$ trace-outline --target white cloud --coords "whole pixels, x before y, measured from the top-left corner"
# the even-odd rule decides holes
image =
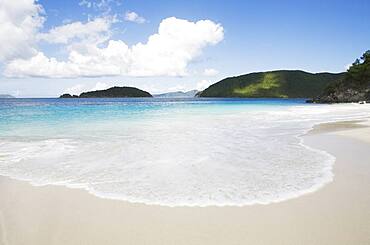
[[[36,42],[35,35],[42,26],[45,18],[42,16],[43,10],[41,5],[35,3],[34,0],[20,0],[16,1],[6,0],[0,0],[0,61],[7,61],[14,58],[28,58],[36,53],[35,46]]]
[[[150,36],[146,44],[138,43],[131,48],[132,56],[132,63],[129,72],[130,75],[139,76],[153,76],[157,75],[180,76],[186,75],[186,70],[188,63],[201,54],[203,48],[207,46],[216,44],[223,39],[223,30],[222,26],[209,20],[201,20],[197,22],[192,22],[185,20],[173,17],[162,20],[159,26],[158,33]]]
[[[207,88],[211,85],[214,84],[209,80],[203,80],[199,81],[196,85],[196,90],[201,91]]]
[[[79,2],[80,7],[81,6],[84,6],[88,8],[91,8],[93,5],[91,1],[83,0]]]
[[[117,1],[113,0],[83,0],[79,2],[79,4],[80,6],[85,7],[90,9],[91,8],[97,11],[100,11],[104,13],[108,13],[111,12],[112,8],[111,9],[111,4],[114,3],[117,5],[119,5],[121,4]]]
[[[144,17],[140,16],[135,12],[131,12],[129,11],[125,13],[125,15],[124,19],[127,21],[134,22],[140,24],[145,23],[146,21],[146,19]]]
[[[77,84],[71,87],[66,89],[63,93],[67,93],[73,95],[78,95],[83,92],[84,92],[85,86],[81,84]]]
[[[91,91],[102,90],[104,90],[109,88],[109,85],[105,83],[101,82],[97,82],[93,88],[92,87]]]
[[[204,70],[203,75],[206,76],[214,76],[218,74],[219,73],[218,70],[212,68],[208,68]]]
[[[7,64],[5,68],[4,75],[11,77],[38,77],[63,78],[105,76],[127,75],[130,76],[183,76],[187,74],[187,67],[189,63],[201,54],[203,49],[209,45],[215,45],[223,39],[223,27],[209,20],[202,20],[194,22],[173,17],[162,20],[158,29],[158,33],[151,35],[146,43],[139,43],[130,47],[124,42],[120,40],[110,40],[106,42],[104,46],[99,43],[83,42],[83,49],[77,45],[70,47],[68,58],[66,61],[60,61],[52,57],[47,57],[44,53],[40,51],[30,59],[16,59]],[[68,24],[69,27],[61,27],[56,31],[44,38],[53,42],[68,42],[71,38],[71,36],[58,37],[57,33],[65,33],[67,29],[72,27]],[[106,28],[91,28],[94,30],[101,30]],[[74,37],[79,34],[71,31]]]
[[[51,30],[46,33],[41,33],[37,36],[39,40],[43,40],[50,43],[55,43],[66,44],[77,39],[78,40],[84,40],[95,41],[100,40],[104,41],[109,34],[111,25],[114,20],[110,18],[97,18],[89,22],[84,23],[80,22],[76,22],[70,23],[52,28]]]

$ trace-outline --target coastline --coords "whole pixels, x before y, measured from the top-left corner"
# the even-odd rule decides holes
[[[370,244],[370,196],[368,192],[370,185],[370,168],[369,159],[370,130],[368,121],[355,122],[320,124],[303,137],[305,145],[328,152],[337,158],[333,168],[334,180],[316,191],[287,201],[265,205],[257,205],[238,207],[177,207],[149,206],[99,198],[79,189],[71,189],[60,186],[49,186],[35,187],[26,182],[0,177],[0,244],[78,244],[82,243],[91,244],[236,244],[244,243],[267,244]]]

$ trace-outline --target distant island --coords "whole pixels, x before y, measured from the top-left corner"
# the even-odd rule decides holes
[[[233,77],[226,78],[210,86],[202,91],[193,90],[186,92],[179,91],[153,95],[154,97],[161,98],[209,97],[262,98],[312,98],[306,102],[315,103],[370,102],[370,51],[366,51],[360,59],[357,59],[347,71],[342,73],[311,73],[299,70],[282,70],[252,73]],[[80,95],[63,94],[59,98],[106,98],[129,97],[153,97],[150,93],[133,87],[113,87],[108,89],[81,93]],[[8,95],[0,95],[0,98],[13,98]]]
[[[104,90],[90,91],[81,93],[78,97],[77,95],[65,94],[61,95],[60,98],[116,98],[137,97],[151,97],[153,96],[149,93],[140,89],[132,87],[114,87]]]
[[[154,97],[161,98],[188,98],[195,97],[195,95],[200,91],[196,90],[190,90],[192,91],[182,92],[184,91],[171,92],[159,94],[154,95]]]
[[[0,94],[0,99],[7,99],[16,98],[14,96],[7,94]]]
[[[342,79],[336,82],[331,84],[318,96],[307,102],[320,103],[337,103],[360,102],[366,102],[370,103],[370,50],[365,52],[361,58],[356,60],[349,68]]]
[[[78,98],[80,97],[76,95],[72,95],[67,93],[62,95],[58,98]]]
[[[226,78],[212,85],[197,95],[200,97],[228,97],[251,98],[312,98],[322,93],[328,85],[340,80],[345,76],[345,73],[340,73],[336,74],[330,73],[310,73],[298,70],[277,70],[279,71],[259,72],[233,77]]]

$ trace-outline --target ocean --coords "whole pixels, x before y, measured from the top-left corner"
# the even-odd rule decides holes
[[[302,136],[318,123],[360,119],[370,116],[370,105],[348,104],[324,105],[306,104],[303,99],[208,99],[198,98],[190,99],[122,98],[116,99],[0,99],[0,175],[27,181],[34,185],[61,185],[72,188],[82,188],[99,197],[116,199],[137,203],[171,206],[239,206],[257,204],[266,204],[287,200],[318,189],[334,179],[332,168],[336,158],[325,152],[305,145]]]

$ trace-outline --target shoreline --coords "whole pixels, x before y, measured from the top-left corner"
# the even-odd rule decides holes
[[[81,185],[73,185],[63,182],[59,182],[44,184],[36,184],[31,180],[24,178],[19,178],[0,174],[0,178],[8,178],[12,180],[24,182],[34,187],[41,187],[50,186],[61,187],[80,190],[99,198],[116,201],[126,202],[130,204],[136,205],[155,206],[173,208],[194,208],[201,207],[199,208],[216,207],[240,207],[258,205],[268,205],[283,202],[303,196],[318,191],[326,185],[333,181],[334,176],[333,167],[335,163],[336,157],[324,150],[313,147],[305,144],[305,137],[312,135],[353,129],[370,127],[370,118],[360,118],[358,119],[320,123],[314,125],[304,133],[296,136],[299,140],[299,144],[311,151],[316,152],[319,154],[324,154],[331,158],[332,162],[328,168],[330,168],[330,173],[329,173],[326,181],[317,183],[308,189],[299,190],[292,194],[287,194],[279,199],[271,200],[265,202],[257,201],[247,203],[233,204],[206,204],[202,205],[196,204],[171,205],[158,203],[138,202],[124,199],[120,197],[102,195],[92,190],[87,186]]]
[[[256,244],[370,244],[370,196],[367,191],[370,186],[370,165],[366,161],[370,155],[367,151],[370,141],[370,130],[367,126],[363,127],[354,126],[357,122],[347,122],[345,126],[330,124],[329,128],[320,126],[304,136],[304,144],[328,152],[337,158],[333,166],[334,180],[326,184],[318,190],[289,200],[265,205],[211,207],[170,207],[129,203],[124,201],[104,199],[91,194],[84,190],[52,185],[44,186],[33,186],[27,182],[0,177],[0,195],[5,200],[0,202],[0,236],[0,244],[77,244],[81,243],[96,244],[149,244],[237,244],[250,242]],[[353,155],[345,153],[350,150]]]

